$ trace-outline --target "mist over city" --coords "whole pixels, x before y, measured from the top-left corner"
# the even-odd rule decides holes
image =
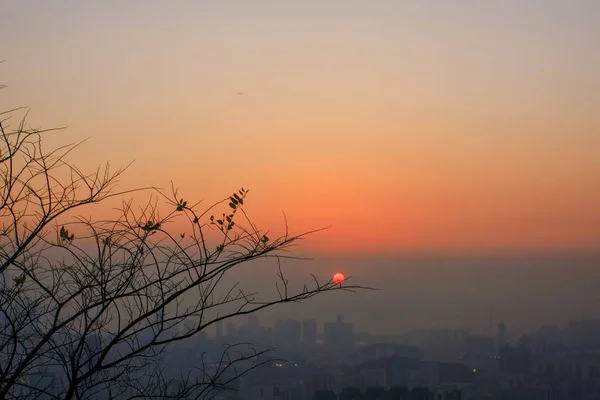
[[[46,1],[0,0],[0,400],[127,400],[132,399],[297,400],[600,400],[600,50],[600,2],[521,0],[396,1],[392,0]]]

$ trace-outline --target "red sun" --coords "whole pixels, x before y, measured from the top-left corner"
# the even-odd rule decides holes
[[[343,273],[339,272],[338,272],[334,274],[332,278],[335,283],[341,283],[345,280],[345,276]]]

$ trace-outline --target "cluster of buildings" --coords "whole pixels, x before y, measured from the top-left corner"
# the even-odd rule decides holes
[[[239,325],[230,322],[224,327],[221,321],[216,324],[216,341],[233,343],[243,341],[264,345],[270,345],[282,348],[313,347],[317,345],[343,350],[354,346],[354,329],[352,323],[345,322],[341,313],[334,322],[324,323],[323,328],[323,335],[318,335],[318,325],[316,319],[308,319],[301,321],[295,319],[277,320],[274,326],[270,327],[261,326],[257,316],[253,315],[249,316],[247,324]]]
[[[260,399],[310,400],[317,399],[411,399],[429,399],[431,395],[435,395],[434,399],[452,400],[461,398],[461,389],[475,382],[475,374],[469,367],[458,363],[439,363],[394,355],[374,360],[366,361],[356,364],[349,364],[322,366],[308,364],[295,366],[264,366],[239,382],[238,391],[233,398],[241,400]]]
[[[271,327],[261,326],[256,316],[249,316],[246,324],[218,324],[214,338],[202,333],[187,341],[177,342],[166,351],[160,365],[176,387],[181,376],[202,379],[201,375],[189,375],[194,371],[211,374],[225,368],[228,372],[219,376],[225,381],[232,381],[214,398],[222,400],[439,400],[600,400],[600,321],[571,321],[565,328],[546,324],[526,334],[512,334],[504,323],[498,324],[494,334],[473,333],[462,330],[421,330],[398,335],[379,336],[354,332],[353,324],[338,315],[336,319],[321,326],[313,318],[302,321],[293,319],[279,320]],[[23,378],[29,385],[47,385],[49,390],[60,380],[60,372],[39,367]],[[257,349],[272,348],[276,350],[256,359],[249,359],[236,365],[236,369],[227,368],[232,361],[222,356],[224,349],[236,344],[235,353],[242,354]],[[93,365],[95,350],[111,337],[92,336],[87,341],[89,369]],[[151,340],[152,334],[139,336],[140,343]],[[179,327],[170,328],[163,334],[172,335]]]
[[[415,332],[397,336],[392,342],[364,344],[347,337],[349,331],[342,317],[324,327],[323,340],[309,350],[305,348],[295,353],[287,349],[285,358],[293,361],[289,364],[265,365],[239,380],[235,391],[223,397],[238,400],[263,399],[300,400],[336,399],[373,400],[401,399],[454,400],[600,400],[600,321],[573,321],[565,328],[545,325],[527,334],[511,336],[505,324],[499,324],[495,335],[474,334],[464,331],[449,331],[435,330]],[[339,344],[333,345],[337,336]]]

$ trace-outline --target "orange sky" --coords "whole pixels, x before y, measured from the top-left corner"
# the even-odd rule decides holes
[[[296,232],[331,225],[331,229],[306,242],[305,248],[340,252],[439,250],[450,251],[599,249],[600,245],[600,72],[600,54],[596,49],[600,30],[600,7],[597,2],[559,3],[507,1],[439,3],[435,8],[422,2],[359,1],[303,2],[233,1],[211,2],[97,2],[62,1],[54,4],[13,2],[4,8],[0,36],[12,38],[0,48],[2,84],[7,84],[0,97],[2,109],[23,105],[33,108],[29,122],[35,126],[70,126],[53,141],[92,138],[73,159],[88,169],[103,161],[119,165],[136,159],[121,188],[152,184],[167,187],[172,179],[186,198],[215,200],[242,186],[251,189],[248,210],[265,227],[281,227],[282,209]]]

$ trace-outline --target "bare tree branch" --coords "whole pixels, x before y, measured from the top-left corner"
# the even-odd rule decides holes
[[[24,116],[15,128],[9,127],[10,117],[20,108],[1,113],[0,128],[0,399],[54,398],[61,399],[210,398],[250,370],[270,362],[269,349],[256,349],[249,345],[239,344],[226,347],[219,358],[203,354],[201,363],[177,379],[166,373],[162,361],[166,351],[179,342],[191,339],[218,322],[253,313],[278,304],[302,301],[324,292],[358,290],[361,286],[318,279],[314,276],[298,291],[294,291],[284,273],[282,261],[296,258],[288,250],[311,232],[295,235],[290,234],[284,213],[285,233],[275,238],[252,222],[243,208],[249,191],[242,189],[203,209],[201,201],[190,203],[181,197],[173,184],[169,194],[157,188],[142,188],[152,196],[138,207],[132,199],[122,201],[118,216],[112,219],[96,220],[75,213],[85,206],[127,194],[139,194],[141,189],[119,192],[115,190],[118,179],[127,168],[112,170],[108,164],[86,174],[67,160],[83,141],[48,150],[43,145],[43,137],[50,132],[28,128]],[[256,293],[234,278],[240,267],[258,261],[272,264],[277,276],[274,293]]]

